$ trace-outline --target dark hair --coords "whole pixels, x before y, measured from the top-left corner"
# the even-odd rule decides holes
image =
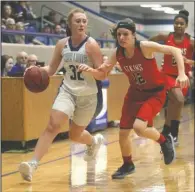
[[[183,9],[184,10],[180,10],[178,15],[175,16],[174,21],[178,18],[180,17],[184,19],[186,23],[187,24],[188,24],[188,20],[189,12],[187,10]]]
[[[111,34],[115,40],[116,38],[117,40],[116,33],[118,28],[125,28],[131,31],[133,32],[131,33],[135,33],[136,31],[136,27],[134,21],[129,18],[125,18],[125,19],[118,21],[116,25],[114,25],[110,30]]]
[[[1,71],[2,73],[5,68],[5,65],[8,59],[13,58],[11,56],[7,55],[2,55],[1,58]]]

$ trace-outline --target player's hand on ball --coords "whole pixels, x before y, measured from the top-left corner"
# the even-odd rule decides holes
[[[27,67],[24,72],[24,76],[26,72],[30,69],[34,67],[34,65],[30,65],[32,66]]]
[[[78,67],[78,71],[80,72],[84,71],[82,72],[93,72],[93,68],[92,68],[89,66],[85,64],[79,64]]]
[[[188,79],[187,75],[183,74],[184,75],[178,75],[178,77],[176,79],[176,85],[178,85],[182,88],[188,87],[190,85],[189,78]]]
[[[25,69],[24,74],[24,76],[26,72],[30,69],[34,67],[39,67],[40,69],[40,64],[39,66],[35,65],[31,65]]]

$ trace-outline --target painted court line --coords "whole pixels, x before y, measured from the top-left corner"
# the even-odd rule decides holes
[[[52,160],[42,163],[39,164],[39,166],[40,166],[54,162],[64,159],[68,158],[72,155],[70,154],[68,155],[67,155],[63,157],[62,157]],[[2,177],[6,177],[7,176],[12,175],[18,172],[19,171],[14,171],[12,172],[6,173],[1,175]],[[191,118],[185,119],[182,121],[181,120],[181,124],[189,121],[195,118],[191,117]],[[109,145],[117,142],[119,141],[118,140],[112,141],[111,142],[105,143],[105,145]],[[85,151],[84,150],[79,152],[78,152],[73,155],[81,154]]]

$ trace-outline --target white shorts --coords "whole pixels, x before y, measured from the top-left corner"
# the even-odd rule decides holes
[[[60,88],[60,90],[56,98],[52,107],[52,109],[54,109],[62,112],[66,114],[69,118],[73,120],[73,122],[79,126],[88,126],[88,125],[92,119],[96,110],[97,104],[97,94],[95,94],[84,96],[76,96],[66,91],[62,88]]]

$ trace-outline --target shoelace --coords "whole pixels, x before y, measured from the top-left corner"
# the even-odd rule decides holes
[[[93,145],[89,146],[87,146],[86,154],[90,156],[93,154]]]
[[[37,169],[37,164],[34,162],[29,162],[29,165],[33,167],[35,169]]]

